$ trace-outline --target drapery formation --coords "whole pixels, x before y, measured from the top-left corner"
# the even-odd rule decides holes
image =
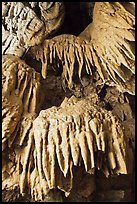
[[[106,176],[124,174],[131,174],[133,171],[133,153],[134,133],[133,116],[128,102],[123,99],[125,91],[135,96],[135,53],[134,49],[135,37],[134,33],[135,29],[135,23],[134,2],[96,2],[93,14],[93,22],[78,36],[65,34],[44,40],[58,29],[62,23],[64,16],[63,4],[59,2],[17,2],[3,2],[3,50],[2,73],[2,180],[2,189],[14,189],[17,185],[20,189],[20,194],[24,195],[27,189],[34,201],[42,201],[51,189],[59,189],[65,192],[65,196],[69,196],[73,188],[74,174],[74,167],[84,167],[86,173],[92,175],[96,174],[96,170],[102,171]],[[19,58],[25,54],[31,55],[42,62],[42,75],[45,80],[51,67],[55,70],[59,70],[62,76],[62,84],[64,88],[72,89],[77,79],[82,83],[83,77],[92,76],[94,91],[84,98],[78,99],[74,97],[66,98],[60,106],[56,107],[54,106],[45,110],[41,110],[41,104],[44,93],[41,93],[41,75]],[[101,86],[100,90],[105,85],[111,86],[107,89],[105,99],[108,103],[112,100],[112,105],[109,111],[100,105],[101,97],[97,95],[97,86]],[[117,90],[123,94],[122,103],[118,101],[119,97],[113,98],[111,94],[107,93],[112,86]],[[95,183],[92,178],[89,195],[95,190]],[[125,110],[131,114],[128,119]],[[26,51],[31,48],[28,53]],[[92,100],[92,93],[94,100]]]
[[[36,59],[41,60],[42,62],[42,74],[45,79],[46,77],[46,73],[49,65],[53,65],[53,67],[58,69],[62,66],[63,72],[62,70],[63,85],[67,86],[71,89],[73,87],[74,79],[77,75],[81,79],[82,72],[85,72],[89,75],[93,75],[98,74],[101,80],[100,83],[107,84],[110,86],[116,86],[120,91],[125,92],[135,95],[135,55],[134,51],[135,35],[135,16],[133,12],[134,8],[134,3],[127,3],[129,6],[129,8],[125,6],[118,2],[100,2],[95,4],[93,15],[93,21],[78,37],[71,35],[61,35],[46,41],[41,45],[32,49],[32,55],[35,55]],[[128,9],[131,8],[132,10]]]
[[[22,60],[18,57],[11,55],[4,55],[2,60],[2,122],[2,156],[3,156],[2,160],[3,164],[2,173],[2,188],[8,188],[10,189],[20,185],[22,189],[22,179],[24,184],[28,182],[26,178],[28,166],[28,164],[32,162],[30,158],[31,151],[33,151],[32,146],[33,139],[32,122],[37,116],[40,106],[41,102],[40,91],[40,74],[30,67]]]
[[[34,138],[37,155],[36,157],[37,161],[39,175],[41,179],[46,179],[48,183],[50,189],[57,187],[66,192],[66,195],[70,193],[72,186],[73,173],[72,168],[74,166],[81,166],[83,162],[86,172],[93,175],[96,169],[101,170],[107,177],[111,174],[126,174],[128,173],[126,165],[126,153],[127,149],[122,127],[119,122],[113,114],[109,111],[104,110],[94,105],[91,105],[91,101],[85,100],[84,99],[79,101],[74,97],[71,98],[64,100],[60,107],[53,107],[46,110],[41,111],[38,117],[34,121],[33,126],[34,134]],[[62,172],[62,177],[67,178],[67,185],[63,185],[60,179],[60,174],[57,173],[58,169]],[[69,185],[68,183],[69,178]]]

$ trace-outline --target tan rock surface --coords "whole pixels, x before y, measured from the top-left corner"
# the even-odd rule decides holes
[[[77,36],[67,34],[61,35],[51,38],[61,25],[64,18],[64,7],[62,2],[2,2],[2,27],[3,31],[2,42],[3,55],[2,68],[2,185],[3,193],[7,192],[8,199],[4,196],[6,202],[14,201],[16,196],[24,198],[28,196],[30,201],[83,201],[85,202],[94,201],[94,195],[99,195],[98,190],[103,195],[109,197],[107,193],[111,192],[110,199],[112,194],[111,189],[116,190],[122,190],[115,200],[120,200],[126,193],[130,200],[131,193],[134,183],[135,124],[133,105],[130,101],[134,99],[135,89],[135,51],[134,49],[135,37],[134,33],[135,29],[135,6],[134,2],[95,2],[93,14],[93,20],[81,34]],[[32,56],[36,59],[29,58],[26,60],[26,56]],[[40,69],[45,80],[41,78]],[[104,185],[106,189],[109,192],[104,192]],[[34,46],[29,52],[28,49]],[[4,55],[8,53],[12,55]]]
[[[65,189],[65,185],[63,187],[61,182],[58,186],[60,179],[58,176],[56,164],[56,158],[59,167],[59,171],[63,173],[64,178],[67,176],[69,171],[73,172],[71,168],[71,164],[75,166],[81,166],[84,162],[85,171],[93,175],[96,169],[103,171],[106,176],[109,176],[109,174],[127,174],[126,153],[127,144],[126,144],[122,126],[115,116],[113,115],[111,111],[107,111],[95,105],[92,105],[90,101],[83,99],[79,101],[74,97],[71,98],[64,100],[60,107],[53,107],[46,110],[42,110],[39,115],[35,120],[33,124],[34,136],[36,147],[36,160],[37,158],[39,176],[42,178],[44,177],[48,181],[48,185],[50,189],[57,187],[62,190],[69,194],[72,187],[71,185],[69,189]],[[72,176],[70,175],[69,179],[72,180]]]
[[[2,181],[2,189],[13,189],[20,186],[20,192],[24,194],[24,189],[29,180],[30,179],[26,179],[29,175],[32,161],[30,156],[33,151],[33,136],[32,125],[33,121],[36,117],[39,110],[40,102],[40,92],[39,94],[40,86],[40,74],[35,72],[35,70],[31,68],[23,61],[16,57],[12,55],[3,55],[2,78],[2,142],[3,152]]]
[[[56,63],[57,70],[61,66],[63,67],[62,78],[63,83],[64,87],[68,86],[71,90],[73,87],[74,81],[73,81],[76,76],[78,76],[80,80],[83,72],[85,72],[89,75],[93,75],[98,85],[99,84],[107,84],[110,86],[115,86],[122,92],[128,92],[134,95],[135,93],[135,52],[134,48],[135,38],[135,16],[132,10],[134,10],[134,3],[130,2],[127,3],[127,6],[123,5],[119,2],[96,2],[93,12],[93,22],[87,26],[87,28],[77,37],[73,35],[61,35],[46,41],[41,45],[33,49],[32,53],[34,52],[36,58],[42,62],[42,74],[45,79],[46,77],[47,69],[50,63],[53,67]],[[127,7],[128,6],[132,8],[131,12]],[[96,79],[97,74],[99,79]]]

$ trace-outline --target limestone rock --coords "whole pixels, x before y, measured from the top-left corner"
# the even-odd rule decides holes
[[[30,67],[22,60],[12,55],[4,55],[2,63],[2,146],[3,148],[2,153],[3,157],[2,173],[2,189],[10,189],[12,190],[17,187],[20,187],[20,192],[24,194],[24,189],[27,184],[29,180],[25,178],[29,175],[32,161],[30,156],[33,151],[33,134],[32,125],[33,121],[36,117],[40,107],[40,92],[39,94],[40,86],[40,74],[35,72],[35,70]]]
[[[56,187],[66,192],[66,196],[68,195],[73,187],[72,184],[73,176],[72,166],[81,166],[83,162],[85,168],[85,172],[90,174],[94,174],[95,170],[97,169],[103,172],[107,176],[111,174],[126,174],[129,172],[127,171],[126,154],[127,146],[122,126],[115,116],[113,115],[111,111],[107,111],[95,105],[92,105],[90,101],[82,99],[78,101],[74,96],[72,98],[64,100],[60,107],[53,107],[46,110],[42,110],[37,118],[33,121],[34,138],[36,146],[36,158],[38,165],[38,173],[41,178],[45,178],[47,180],[49,188],[51,189]],[[65,183],[62,187],[62,183],[58,174],[58,169],[62,174],[65,180],[68,176],[69,182],[69,188],[66,188]]]
[[[12,54],[20,57],[32,46],[40,44],[43,40],[57,31],[57,30],[62,24],[64,16],[64,8],[63,3],[57,2],[6,2],[2,2],[2,53],[5,54]]]
[[[85,202],[94,201],[93,197],[96,192],[100,191],[104,192],[104,186],[108,193],[118,188],[122,190],[118,199],[119,201],[124,195],[123,189],[132,190],[134,171],[135,131],[135,120],[133,116],[133,110],[127,96],[135,94],[135,53],[134,49],[135,37],[134,33],[135,29],[135,2],[95,2],[93,11],[93,20],[79,36],[65,34],[51,38],[60,27],[64,18],[64,4],[61,2],[2,2],[2,51],[3,55],[2,62],[2,186],[3,192],[7,192],[9,201],[18,197],[26,198],[28,195],[31,201],[83,201]],[[36,59],[31,63],[25,64],[28,62],[24,56],[31,54]],[[38,73],[42,63],[42,75],[45,79],[41,79],[41,75]],[[56,74],[50,78],[49,73],[52,75],[54,71]],[[107,192],[100,195],[105,195],[109,198]],[[35,64],[37,58],[41,62]],[[90,3],[88,9],[88,13],[91,8]],[[36,69],[31,68],[34,64]],[[44,104],[41,103],[44,97]],[[90,12],[88,16],[92,16]],[[56,98],[60,95],[60,99]]]
[[[12,101],[12,99],[11,95],[14,94],[20,99],[18,100],[22,100],[23,106],[23,112],[35,112],[37,113],[39,111],[38,108],[40,104],[40,74],[36,72],[33,68],[29,67],[23,60],[20,60],[20,58],[12,55],[3,55],[2,62],[2,94],[4,94],[11,98]]]
[[[63,86],[66,86],[71,89],[73,88],[74,80],[75,77],[78,76],[80,80],[83,73],[87,73],[87,75],[93,75],[95,81],[99,84],[106,84],[110,86],[115,86],[122,92],[127,92],[134,95],[135,93],[135,52],[134,48],[135,38],[135,16],[133,12],[134,8],[134,3],[130,2],[123,4],[119,2],[96,2],[94,7],[93,14],[93,22],[89,24],[85,30],[78,36],[70,35],[60,35],[49,40],[44,41],[43,44],[36,47],[31,50],[32,54],[38,59],[36,60],[41,60],[42,64],[42,74],[45,79],[46,75],[49,64],[56,67],[56,69],[63,68],[62,75]],[[128,9],[129,6],[132,9]]]

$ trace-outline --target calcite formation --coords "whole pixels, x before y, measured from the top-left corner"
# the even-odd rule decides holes
[[[51,40],[47,40],[42,44],[32,50],[32,56],[34,52],[36,58],[42,60],[42,74],[46,79],[46,74],[49,64],[56,66],[58,70],[62,65],[63,69],[62,75],[63,81],[63,85],[69,87],[70,89],[73,88],[73,83],[76,76],[77,76],[81,79],[82,72],[85,72],[89,75],[93,75],[98,84],[107,84],[110,86],[115,86],[122,92],[128,92],[134,95],[135,93],[135,56],[134,52],[135,32],[135,16],[133,12],[134,8],[134,4],[129,2],[129,6],[132,10],[131,11],[118,2],[100,2],[95,4],[93,15],[93,22],[87,26],[87,28],[77,37],[73,35],[61,35],[56,37]],[[100,76],[96,80],[96,75]]]
[[[22,176],[23,178],[23,182],[27,182],[26,177],[28,163],[32,161],[29,160],[29,156],[32,146],[33,137],[32,122],[36,117],[38,113],[40,106],[40,74],[33,69],[28,66],[25,62],[18,57],[11,55],[3,55],[2,68],[2,145],[3,163],[2,174],[3,188],[14,189],[15,186],[20,184],[22,187]]]
[[[58,2],[7,2],[3,2],[2,5],[2,53],[5,54],[11,54],[16,55],[20,57],[32,46],[40,44],[44,39],[48,37],[56,31],[62,24],[64,17],[64,8],[62,3]]]
[[[23,106],[23,112],[38,112],[38,108],[40,104],[40,99],[39,95],[40,91],[40,74],[36,72],[33,68],[29,67],[25,62],[18,57],[17,56],[9,55],[3,55],[2,64],[2,94],[4,94],[11,98],[11,100],[15,98],[10,96],[13,94],[21,100],[22,100]]]
[[[98,178],[103,186],[103,181],[98,176],[98,172],[102,173],[106,179],[110,180],[116,176],[127,175],[134,175],[135,127],[134,113],[133,112],[129,95],[134,97],[135,93],[135,2],[95,2],[93,12],[93,21],[77,36],[70,34],[55,35],[58,29],[62,26],[65,14],[64,2],[2,2],[2,105],[2,191],[11,191],[19,189],[19,195],[24,196],[28,193],[31,201],[47,201],[48,196],[54,197],[60,192],[59,196],[63,195],[67,197],[69,202],[73,198],[73,194],[80,198],[77,199],[88,198],[98,190]],[[40,61],[39,67],[32,68],[36,61]],[[56,93],[61,99],[56,102]],[[51,94],[52,90],[57,92]],[[60,200],[64,200],[62,196]],[[26,57],[29,57],[27,62]]]
[[[97,169],[103,171],[106,176],[109,176],[109,174],[127,174],[126,159],[126,153],[127,147],[125,141],[125,137],[123,132],[123,128],[117,118],[113,115],[111,111],[107,111],[95,105],[92,105],[91,101],[86,100],[83,99],[79,101],[74,97],[71,98],[64,100],[60,107],[53,107],[46,110],[42,110],[37,118],[33,122],[34,137],[36,150],[36,157],[38,166],[38,170],[41,180],[46,179],[48,183],[50,189],[57,187],[62,190],[66,192],[66,195],[68,195],[72,188],[72,183],[73,178],[72,171],[73,166],[81,166],[82,162],[84,163],[85,171],[92,175]],[[60,177],[57,172],[58,167],[55,165],[58,165],[63,177],[68,179],[69,174],[69,187],[61,183]]]

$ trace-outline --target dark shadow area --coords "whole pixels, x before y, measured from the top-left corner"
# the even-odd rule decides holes
[[[94,4],[94,2],[63,2],[65,6],[65,17],[64,22],[62,26],[56,34],[55,34],[56,36],[62,34],[72,34],[77,36],[78,35],[87,27],[87,25],[91,23],[92,21],[92,16]]]

